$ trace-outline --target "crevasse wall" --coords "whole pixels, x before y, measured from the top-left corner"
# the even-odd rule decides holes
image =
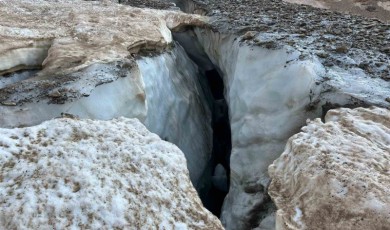
[[[192,183],[196,186],[211,154],[212,143],[210,126],[211,116],[209,109],[203,103],[203,94],[197,80],[198,71],[196,67],[186,55],[182,48],[176,46],[172,50],[153,57],[141,58],[136,61],[136,66],[128,70],[122,68],[119,72],[117,63],[100,64],[96,63],[84,69],[78,73],[86,79],[88,75],[95,77],[102,75],[106,79],[111,79],[112,82],[96,86],[90,82],[83,80],[83,77],[78,81],[65,86],[70,90],[76,87],[89,96],[67,100],[64,104],[51,104],[46,100],[35,100],[16,106],[0,106],[0,127],[32,126],[56,117],[60,117],[62,113],[71,114],[83,118],[106,120],[122,116],[139,119],[151,130],[166,140],[175,144],[185,153]]]
[[[199,181],[211,156],[212,146],[211,114],[206,104],[206,100],[198,80],[198,68],[189,59],[182,47],[178,46],[175,50],[168,55],[163,55],[152,58],[143,58],[138,64],[145,85],[146,97],[148,112],[146,117],[145,124],[151,132],[155,133],[165,140],[175,144],[185,153],[190,174],[190,177],[195,187],[199,188]]]
[[[282,152],[288,138],[298,132],[308,118],[320,117],[322,112],[322,106],[327,102],[349,105],[357,103],[376,104],[384,103],[383,96],[390,92],[390,83],[368,77],[361,71],[347,72],[336,68],[326,69],[315,57],[311,56],[305,60],[300,59],[300,52],[286,46],[275,49],[269,49],[246,44],[238,36],[220,34],[204,29],[194,29],[198,39],[208,56],[223,74],[225,86],[225,94],[229,107],[229,115],[232,133],[232,141],[230,190],[224,202],[221,218],[224,225],[227,229],[247,229],[255,227],[262,229],[274,228],[273,219],[269,215],[272,211],[265,203],[269,177],[267,173],[267,168]],[[364,87],[369,82],[372,88]]]

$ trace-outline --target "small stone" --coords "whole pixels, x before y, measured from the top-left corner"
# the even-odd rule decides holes
[[[348,49],[349,50],[347,46],[346,45],[342,45],[337,47],[336,46],[335,52],[340,53],[344,53],[344,54],[348,53]]]
[[[80,118],[76,115],[75,115],[68,113],[63,113],[63,112],[60,114],[61,118],[69,118],[74,119],[78,119]]]
[[[388,97],[384,100],[389,103],[390,103],[390,97]]]
[[[369,6],[365,9],[370,12],[374,12],[376,9],[376,7],[374,6]]]
[[[1,102],[2,105],[7,106],[15,106],[18,104],[16,102],[8,101],[5,101]]]
[[[390,45],[389,45],[387,46],[386,46],[380,49],[381,52],[385,53],[390,54]]]
[[[245,33],[242,38],[244,40],[250,40],[254,38],[257,33],[258,32],[253,31],[249,31]]]
[[[62,94],[57,90],[51,92],[47,95],[50,97],[57,98],[62,96]]]
[[[318,57],[322,58],[326,58],[330,55],[328,53],[324,52],[318,52],[317,55]]]
[[[369,63],[365,62],[363,62],[359,64],[358,67],[362,69],[367,69],[369,67]]]

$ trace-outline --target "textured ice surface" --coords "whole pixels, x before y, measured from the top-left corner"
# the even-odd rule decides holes
[[[388,170],[390,166],[390,110],[375,108],[363,109],[364,108],[330,110],[325,117],[325,124],[319,118],[309,122],[301,132],[290,138],[282,154],[269,168],[269,172],[272,179],[269,193],[278,207],[277,216],[277,229],[387,229],[390,225],[390,192],[389,188],[390,182]]]
[[[26,128],[0,129],[0,229],[81,229],[115,229],[222,229],[220,221],[203,207],[190,181],[183,153],[175,145],[163,141],[156,135],[151,133],[136,119],[119,118],[109,121],[58,119],[48,121],[36,126]]]

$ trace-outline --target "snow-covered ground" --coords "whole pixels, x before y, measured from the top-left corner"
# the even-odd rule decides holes
[[[190,180],[184,155],[175,145],[161,140],[157,135],[150,133],[137,119],[119,118],[108,121],[63,119],[47,121],[37,126],[11,129],[0,129],[0,201],[1,205],[0,229],[115,229],[223,229],[219,220],[204,208]]]

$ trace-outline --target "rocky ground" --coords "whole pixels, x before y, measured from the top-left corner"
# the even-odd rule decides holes
[[[270,48],[275,48],[281,45],[290,45],[303,52],[301,59],[305,59],[305,54],[316,54],[325,66],[339,66],[346,69],[357,67],[361,68],[372,77],[378,77],[390,80],[390,25],[375,19],[371,19],[360,16],[349,15],[309,6],[287,3],[280,0],[273,1],[267,0],[195,0],[195,9],[213,18],[212,24],[215,31],[226,33],[244,34],[249,31],[254,31],[247,38],[249,43]],[[263,39],[251,40],[256,33],[262,33]]]
[[[315,7],[329,9],[333,11],[336,11],[358,15],[361,15],[367,17],[380,19],[382,21],[386,22],[390,22],[390,1],[372,0],[319,0],[284,0],[288,2],[300,4],[310,5]]]

